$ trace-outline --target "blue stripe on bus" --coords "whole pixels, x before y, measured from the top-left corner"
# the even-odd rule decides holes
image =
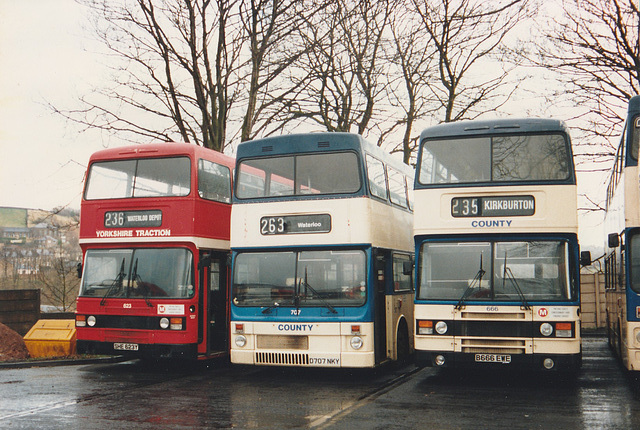
[[[304,323],[347,322],[373,322],[373,314],[370,306],[365,305],[358,307],[334,307],[338,314],[333,314],[328,308],[322,307],[302,307],[298,308],[287,306],[283,306],[273,309],[270,313],[262,314],[262,310],[266,307],[241,307],[233,306],[231,312],[231,321],[273,322]],[[301,313],[298,315],[292,315],[292,311]]]
[[[235,306],[232,301],[231,310],[231,322],[241,320],[259,322],[345,322],[374,322],[374,313],[376,276],[374,272],[374,264],[371,244],[333,244],[331,245],[317,245],[260,247],[252,248],[233,248],[232,253],[233,266],[235,266],[235,258],[239,252],[271,252],[275,250],[343,249],[359,249],[365,251],[367,267],[367,297],[364,305],[346,307],[332,306],[338,313],[337,315],[331,312],[328,308],[321,305],[310,307],[281,306],[272,310],[272,312],[263,314],[262,311],[269,306]],[[291,310],[301,310],[300,315],[292,315]],[[233,293],[233,283],[230,291]]]
[[[415,291],[414,304],[451,304],[456,305],[459,300],[430,300],[418,299],[417,295],[419,291],[418,263],[421,245],[426,242],[483,242],[492,241],[499,242],[519,240],[556,240],[560,239],[565,240],[569,243],[570,270],[577,268],[576,273],[570,272],[570,276],[572,277],[575,284],[575,289],[576,301],[562,301],[557,304],[565,306],[574,303],[580,305],[579,247],[577,235],[572,233],[517,233],[511,234],[495,233],[483,235],[474,234],[448,235],[422,235],[414,237],[416,262],[414,273],[414,287]],[[517,306],[521,303],[507,302],[481,301],[474,301],[469,299],[465,299],[465,303],[470,304],[478,304],[495,305],[500,304]],[[527,300],[530,305],[552,305],[556,302],[544,301],[543,302]],[[640,296],[638,299],[640,304]]]

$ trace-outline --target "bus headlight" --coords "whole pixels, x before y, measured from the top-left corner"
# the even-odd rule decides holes
[[[160,319],[159,324],[162,329],[166,329],[170,326],[170,322],[168,318],[164,317]]]
[[[553,332],[553,327],[551,324],[547,323],[543,323],[540,327],[540,333],[544,336],[550,336]]]
[[[635,334],[636,342],[636,343],[640,344],[640,330],[636,330]]]
[[[442,321],[438,321],[435,326],[435,329],[438,334],[442,335],[446,333],[448,329],[448,326],[446,322]]]
[[[362,348],[363,344],[363,340],[362,338],[358,336],[355,336],[351,338],[350,343],[351,347],[356,350],[358,350]]]
[[[94,327],[96,323],[96,317],[91,315],[92,316],[88,316],[86,322],[87,320],[87,325],[91,327]]]
[[[247,342],[247,340],[245,336],[243,335],[239,335],[235,337],[235,345],[241,348],[245,346]]]

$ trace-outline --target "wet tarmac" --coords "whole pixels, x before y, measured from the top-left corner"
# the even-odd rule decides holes
[[[640,429],[640,384],[638,376],[624,372],[610,354],[604,338],[590,337],[583,340],[583,371],[575,377],[561,377],[555,374],[468,371],[460,372],[442,372],[431,368],[417,369],[412,365],[387,367],[374,370],[285,369],[232,366],[219,361],[203,365],[150,366],[138,361],[115,363],[17,369],[0,369],[0,428],[63,429],[253,428],[418,429],[550,428],[555,429]]]

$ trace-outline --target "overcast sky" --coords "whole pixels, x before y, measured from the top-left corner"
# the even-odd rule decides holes
[[[86,10],[73,0],[0,0],[0,206],[19,207],[49,210],[63,205],[79,210],[83,175],[90,154],[107,146],[114,146],[123,143],[115,141],[106,142],[97,131],[80,133],[78,128],[52,112],[47,106],[47,102],[66,109],[76,106],[78,97],[107,78],[106,69],[103,65],[105,58],[98,53],[103,47],[96,44],[87,28]],[[525,116],[536,101],[529,99],[514,102],[512,110],[514,116]],[[582,229],[592,229],[598,222],[598,217],[581,217]],[[582,190],[601,186],[597,182],[586,189],[582,180]],[[547,111],[545,116],[564,117]],[[594,243],[601,242],[595,233]]]
[[[62,118],[53,114],[47,106],[47,102],[70,107],[79,93],[87,88],[91,78],[102,72],[101,58],[95,54],[96,47],[91,47],[91,40],[82,34],[85,21],[83,8],[71,0],[0,0],[0,206],[49,209],[66,205],[79,209],[83,173],[89,155],[103,146],[98,133],[81,133]]]

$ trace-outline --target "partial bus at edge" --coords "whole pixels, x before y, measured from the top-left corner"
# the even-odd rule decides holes
[[[614,164],[611,170],[607,192],[605,225],[605,284],[607,332],[609,346],[627,370],[640,371],[640,195],[638,159],[640,136],[640,96],[634,96],[629,100],[627,113]]]

